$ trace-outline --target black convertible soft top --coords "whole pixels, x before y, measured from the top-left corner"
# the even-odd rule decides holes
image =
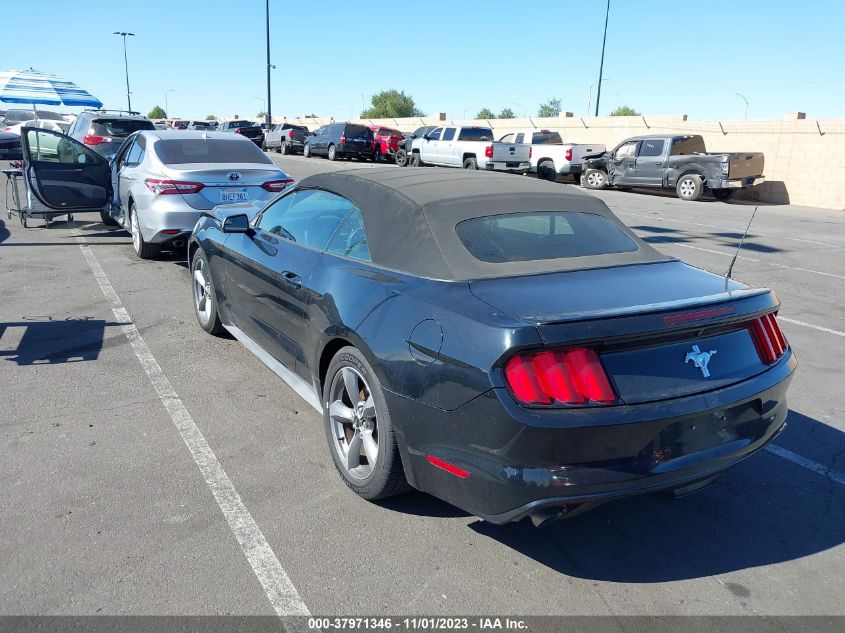
[[[373,263],[419,276],[445,280],[466,280],[594,268],[672,260],[635,236],[598,198],[558,184],[521,176],[474,171],[429,168],[374,168],[325,172],[301,180],[298,188],[321,188],[348,198],[361,209]],[[482,261],[473,257],[461,241],[455,229],[460,222],[473,218],[528,211],[559,211],[592,213],[609,219],[633,241],[637,248],[629,252],[550,259],[496,263]]]

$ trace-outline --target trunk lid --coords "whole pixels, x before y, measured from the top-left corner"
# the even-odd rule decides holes
[[[261,187],[265,182],[284,180],[290,178],[272,166],[252,163],[230,164],[223,168],[209,169],[208,164],[180,164],[178,169],[166,167],[162,170],[166,177],[173,180],[202,183],[204,187],[195,195],[200,197],[211,206],[223,204],[264,200],[271,194]],[[237,179],[231,179],[230,174],[238,174]],[[211,208],[201,204],[200,208]]]
[[[760,176],[764,173],[764,153],[731,153],[726,155],[729,157],[729,170],[728,179],[734,180]]]
[[[496,141],[492,143],[493,151],[492,161],[496,162],[517,163],[524,163],[529,161],[531,145],[522,143],[505,143]]]
[[[545,345],[552,348],[582,346],[595,348],[617,395],[626,404],[649,402],[714,390],[752,377],[769,367],[762,361],[749,327],[760,314],[775,311],[779,305],[769,289],[752,289],[731,281],[726,292],[724,278],[676,261],[659,263],[470,282],[470,289],[476,297],[526,323],[536,327]]]

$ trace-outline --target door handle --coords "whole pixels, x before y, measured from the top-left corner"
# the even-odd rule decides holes
[[[301,288],[302,282],[301,277],[297,274],[293,272],[289,271],[284,271],[282,274],[282,278],[288,283],[293,286],[297,288]]]

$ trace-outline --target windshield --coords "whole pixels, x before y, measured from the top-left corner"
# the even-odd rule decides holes
[[[456,231],[465,248],[478,260],[493,263],[532,261],[631,252],[638,250],[635,242],[611,221],[600,215],[582,212],[558,212],[550,211],[487,216],[466,220],[457,224]]]
[[[265,155],[252,141],[245,141],[222,139],[198,139],[167,139],[158,141],[154,146],[156,154],[162,162],[168,165],[195,163],[240,163],[273,164],[272,160]]]

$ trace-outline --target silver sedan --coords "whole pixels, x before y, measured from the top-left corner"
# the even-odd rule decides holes
[[[137,132],[128,137],[110,162],[75,140],[59,132],[25,127],[23,131],[22,145],[26,166],[26,184],[39,203],[50,209],[65,212],[99,211],[104,223],[123,226],[131,232],[135,251],[141,259],[154,258],[163,249],[182,249],[201,214],[220,204],[247,203],[261,206],[292,184],[293,180],[250,140],[239,135],[202,131],[172,131],[146,130]]]

